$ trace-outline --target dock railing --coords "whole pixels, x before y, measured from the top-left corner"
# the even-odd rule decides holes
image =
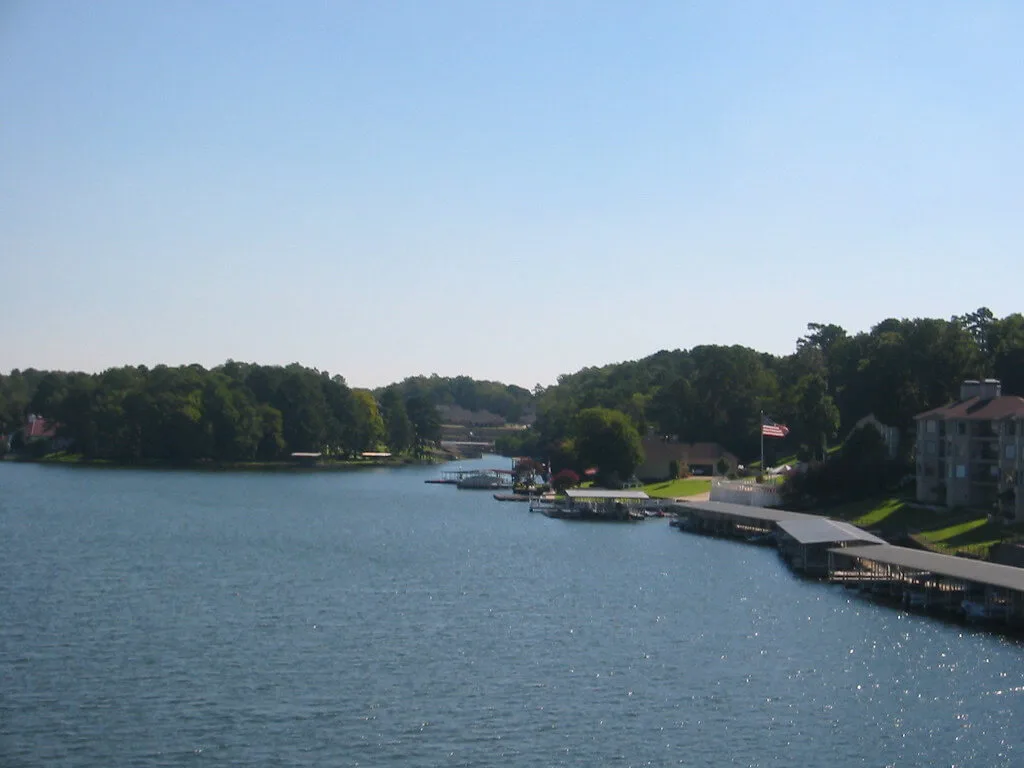
[[[782,505],[782,499],[779,486],[775,484],[759,483],[748,481],[734,481],[716,478],[712,480],[712,484],[709,499],[713,501],[718,501],[757,507],[777,507]]]

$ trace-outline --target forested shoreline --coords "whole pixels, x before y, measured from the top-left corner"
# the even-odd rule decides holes
[[[113,368],[99,374],[25,370],[0,378],[0,427],[15,430],[30,413],[57,423],[56,441],[86,458],[125,462],[160,461],[183,463],[206,460],[222,462],[277,461],[295,452],[320,452],[329,457],[349,459],[387,444],[397,454],[422,455],[426,447],[439,441],[440,427],[435,408],[416,392],[402,394],[394,386],[376,393],[348,387],[343,377],[298,365],[264,366],[230,361],[209,371],[200,365]]]
[[[403,456],[421,456],[441,440],[440,406],[495,413],[511,424],[535,413],[533,425],[499,442],[501,452],[549,461],[556,467],[580,467],[586,458],[578,451],[581,419],[593,427],[595,414],[618,431],[677,435],[690,442],[717,442],[745,460],[758,454],[761,411],[790,426],[786,447],[814,456],[868,414],[908,434],[915,414],[954,399],[963,378],[1000,378],[1004,394],[1024,394],[1024,317],[1019,312],[999,319],[985,308],[951,319],[886,319],[869,330],[851,335],[838,325],[811,323],[791,355],[776,356],[741,346],[701,345],[688,350],[661,351],[639,360],[588,368],[560,376],[556,385],[533,389],[464,377],[414,376],[375,391],[350,387],[342,376],[298,365],[270,366],[230,361],[209,370],[199,366],[124,366],[95,374],[27,369],[0,376],[0,434],[17,433],[32,413],[59,425],[57,435],[67,449],[86,458],[122,462],[277,461],[293,452],[314,451],[343,460],[381,449]]]
[[[984,307],[972,313],[947,319],[886,319],[865,332],[853,334],[834,324],[811,323],[792,354],[778,357],[741,346],[701,345],[688,350],[661,351],[640,360],[590,368],[559,377],[557,385],[536,393],[536,423],[526,432],[503,440],[502,451],[510,455],[538,455],[552,457],[556,466],[573,466],[578,413],[586,409],[600,408],[625,413],[638,432],[677,436],[688,442],[717,442],[746,461],[758,456],[760,444],[760,415],[762,411],[791,430],[784,440],[771,440],[774,450],[814,456],[847,433],[862,418],[870,414],[910,438],[914,415],[956,399],[963,379],[993,377],[1001,380],[1003,393],[1024,395],[1024,317],[1019,312],[999,319]],[[903,451],[912,449],[912,439],[901,440]]]

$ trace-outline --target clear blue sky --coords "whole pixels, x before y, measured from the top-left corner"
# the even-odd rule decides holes
[[[834,322],[858,332],[887,317],[948,316],[988,305],[998,316],[1021,310],[1024,280],[1024,4],[1017,2],[532,2],[268,2],[8,0],[0,5],[0,271],[5,301],[0,366],[96,370],[128,363],[298,362],[344,375],[354,386],[375,386],[415,374],[468,375],[530,386],[553,383],[557,374],[703,343],[742,344],[773,353],[789,353],[808,322]]]

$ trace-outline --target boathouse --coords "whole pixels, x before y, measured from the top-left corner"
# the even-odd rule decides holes
[[[684,501],[679,503],[673,508],[678,519],[680,529],[715,535],[749,538],[765,537],[775,533],[777,524],[783,521],[808,519],[821,520],[820,516],[766,507],[755,507],[741,504],[713,501],[700,502]]]
[[[778,521],[776,537],[780,554],[794,570],[814,575],[826,576],[829,568],[830,550],[860,545],[865,546],[887,544],[884,540],[851,524],[822,517],[808,519],[789,519]]]
[[[554,516],[573,519],[606,520],[630,520],[643,518],[642,505],[650,498],[645,492],[636,490],[589,489],[570,489],[565,492],[567,503],[563,509],[543,510],[549,516]]]
[[[1024,626],[1024,569],[998,564],[885,544],[881,545],[834,548],[829,551],[829,579],[858,586],[876,595],[900,600],[909,607],[940,609],[972,619],[987,620],[1020,628]]]

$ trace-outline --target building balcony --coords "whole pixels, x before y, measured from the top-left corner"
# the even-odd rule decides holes
[[[971,457],[971,461],[992,462],[1000,461],[1000,452],[997,446],[986,445],[972,446]]]

